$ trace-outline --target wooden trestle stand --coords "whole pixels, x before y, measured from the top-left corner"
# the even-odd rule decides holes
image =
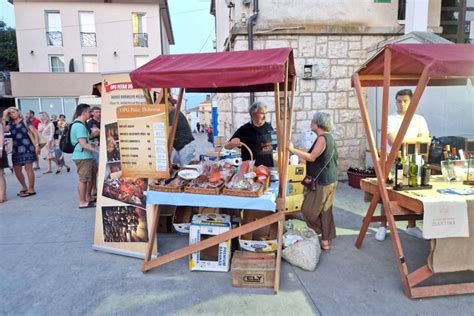
[[[406,58],[408,54],[400,55],[400,51],[405,52],[405,44],[387,45],[384,50],[371,59],[357,72],[352,76],[352,81],[355,88],[371,155],[377,177],[377,188],[374,193],[362,225],[355,246],[360,249],[369,226],[373,222],[387,221],[389,225],[391,238],[395,253],[404,291],[407,297],[412,298],[474,293],[474,283],[453,284],[415,287],[432,276],[433,272],[426,265],[409,274],[405,257],[400,240],[395,221],[413,219],[421,216],[423,211],[421,206],[416,212],[412,207],[406,206],[402,200],[394,200],[392,195],[387,191],[386,180],[391,167],[396,158],[398,151],[424,91],[430,81],[453,80],[472,78],[472,74],[465,76],[456,75],[450,76],[438,76],[431,68],[431,64],[427,63],[420,69],[420,74],[413,74],[417,71],[412,68],[410,73],[406,74],[400,71],[400,67],[394,68],[393,63],[392,52],[397,53],[397,58]],[[391,82],[395,82],[399,85],[413,85],[417,82],[413,97],[406,113],[387,160],[382,158],[387,156],[387,134],[389,99],[389,91]],[[364,94],[363,86],[379,86],[383,82],[381,145],[380,156],[378,154]],[[381,199],[385,214],[374,216],[375,209]],[[378,62],[376,69],[372,73],[370,68]],[[382,68],[383,75],[375,72]],[[449,45],[455,48],[459,45]],[[398,67],[401,60],[397,60]],[[391,74],[393,69],[396,74]],[[420,47],[424,45],[415,44]],[[431,47],[432,51],[437,49]],[[447,57],[451,56],[447,53]]]
[[[241,226],[219,235],[212,237],[200,242],[160,256],[156,259],[151,259],[152,250],[156,239],[156,234],[160,212],[159,206],[155,205],[150,237],[142,271],[145,272],[167,263],[190,255],[244,234],[255,231],[261,228],[278,222],[278,243],[276,255],[276,266],[274,286],[274,293],[278,293],[280,285],[280,275],[282,244],[282,237],[284,230],[285,212],[285,200],[287,188],[287,174],[289,155],[287,150],[291,135],[293,116],[294,98],[296,83],[296,77],[294,69],[293,57],[290,49],[286,49],[287,53],[286,61],[284,64],[284,78],[283,89],[284,101],[281,105],[280,98],[280,87],[282,82],[273,82],[275,98],[278,161],[277,165],[279,173],[279,193],[276,202],[276,209],[275,213],[250,223]],[[171,153],[175,135],[178,117],[184,93],[184,88],[180,88],[179,95],[173,120],[171,131],[169,137],[169,152]],[[163,88],[164,99],[168,106],[168,98],[169,88]],[[289,91],[288,87],[291,81],[291,99],[288,98]],[[149,89],[145,88],[145,95],[149,95]],[[225,53],[214,53],[217,54],[227,54]],[[244,53],[253,53],[251,52],[241,52]],[[289,75],[289,67],[291,71]]]

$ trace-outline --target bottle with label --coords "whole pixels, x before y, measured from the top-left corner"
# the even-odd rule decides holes
[[[408,183],[410,187],[415,187],[417,186],[418,170],[418,166],[416,162],[416,157],[413,153],[409,166],[409,176]]]
[[[408,177],[408,169],[409,165],[403,153],[403,151],[400,151],[401,155],[401,161],[403,168],[403,176]]]
[[[450,145],[446,145],[445,148],[445,149],[446,154],[447,152],[448,160],[451,160],[451,150]],[[446,155],[445,156],[446,158]]]
[[[395,176],[394,187],[400,188],[403,184],[403,172],[402,155],[400,150],[397,157],[395,165],[395,170],[394,174]]]
[[[431,173],[431,168],[427,160],[425,155],[423,158],[423,162],[424,162],[421,169],[421,184],[422,186],[426,186],[429,185]]]

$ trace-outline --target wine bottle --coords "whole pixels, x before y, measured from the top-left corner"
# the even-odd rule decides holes
[[[429,184],[430,180],[431,172],[431,168],[427,161],[426,156],[424,156],[423,160],[424,162],[421,169],[421,184],[422,186],[426,186]]]
[[[401,187],[403,184],[403,172],[402,155],[400,150],[398,153],[398,158],[396,159],[395,168],[395,178],[394,187]]]
[[[402,167],[403,172],[403,176],[408,177],[408,164],[403,153],[403,151],[400,151],[401,155],[401,161],[403,168]]]
[[[408,183],[410,187],[416,187],[417,185],[418,170],[418,166],[416,162],[416,157],[413,153],[409,167],[409,176]]]

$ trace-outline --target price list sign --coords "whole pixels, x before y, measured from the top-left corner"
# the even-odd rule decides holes
[[[168,114],[164,104],[155,104],[151,105],[131,105],[119,106],[117,109],[117,120],[120,155],[122,167],[122,176],[126,177],[165,178],[169,178],[168,146]]]

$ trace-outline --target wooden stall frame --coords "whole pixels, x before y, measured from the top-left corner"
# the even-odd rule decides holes
[[[370,151],[377,177],[378,188],[374,193],[355,244],[356,248],[360,249],[369,226],[373,222],[388,222],[391,233],[391,238],[404,291],[407,297],[415,298],[474,293],[474,283],[439,285],[416,287],[417,285],[433,276],[429,268],[425,265],[413,272],[409,273],[396,225],[396,220],[407,220],[410,216],[398,201],[391,200],[386,185],[386,179],[390,171],[390,167],[394,162],[405,135],[424,91],[431,79],[428,75],[428,69],[426,65],[420,76],[391,76],[392,53],[386,46],[384,54],[384,73],[383,78],[376,75],[360,75],[356,72],[352,78],[357,96]],[[405,115],[400,128],[391,149],[390,153],[386,153],[389,97],[390,81],[402,79],[419,80],[414,95]],[[361,81],[368,80],[379,80],[383,79],[382,119],[381,142],[381,153],[379,157],[368,112]],[[381,199],[384,213],[379,216],[374,216],[374,212]],[[446,77],[440,79],[451,79],[459,77]]]
[[[277,149],[278,165],[277,165],[280,177],[279,188],[279,194],[276,200],[276,212],[259,220],[246,224],[222,234],[207,239],[198,243],[190,245],[159,257],[152,260],[151,255],[156,238],[160,212],[159,205],[154,206],[154,213],[152,225],[152,231],[145,256],[142,272],[146,272],[152,269],[175,260],[185,257],[195,252],[203,250],[244,234],[254,231],[277,222],[278,224],[278,232],[277,237],[278,243],[276,255],[274,290],[275,295],[279,292],[280,282],[282,239],[284,229],[285,213],[284,214],[287,182],[286,184],[289,155],[287,150],[291,135],[293,120],[292,112],[294,107],[294,99],[296,84],[296,76],[292,76],[292,82],[290,104],[288,107],[289,63],[289,59],[285,62],[284,96],[283,113],[281,113],[280,90],[279,82],[274,83],[276,117],[277,139],[278,145]],[[184,89],[180,88],[179,96],[171,130],[168,137],[169,143],[169,150],[172,151],[172,146],[176,131],[177,121],[184,93]],[[165,103],[168,105],[168,97],[169,89],[164,88]]]

